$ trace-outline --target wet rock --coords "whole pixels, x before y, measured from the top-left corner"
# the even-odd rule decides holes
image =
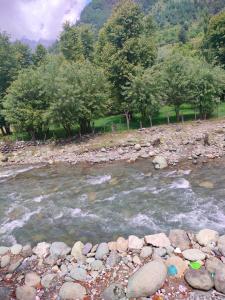
[[[213,189],[214,188],[214,184],[212,182],[208,181],[204,181],[199,183],[199,187],[205,188],[208,189]]]
[[[22,250],[22,245],[18,244],[13,245],[10,249],[10,250],[13,256],[14,255],[19,255]]]
[[[106,265],[110,267],[114,267],[115,266],[121,261],[121,257],[118,255],[117,251],[112,251],[108,257],[106,261]]]
[[[0,287],[0,299],[5,300],[10,300],[11,296],[10,298],[10,293],[11,293],[9,288],[7,287]]]
[[[16,290],[16,296],[17,300],[35,300],[36,298],[36,292],[34,288],[29,286],[23,285],[25,286],[17,287]]]
[[[16,262],[11,263],[8,269],[9,274],[10,273],[14,273],[12,272],[16,271],[17,268],[22,264],[23,260],[24,259],[19,259],[15,261]]]
[[[10,256],[9,255],[5,255],[1,257],[1,268],[4,268],[9,265],[10,261]]]
[[[93,246],[92,245],[91,243],[86,243],[83,248],[82,253],[83,255],[87,255],[91,250]]]
[[[173,229],[175,230],[170,230],[169,237],[170,240],[172,245],[177,248],[179,248],[183,251],[184,250],[189,249],[190,243],[190,239],[188,237],[187,233],[183,230],[177,229]]]
[[[105,300],[119,300],[125,298],[125,292],[123,287],[119,284],[114,283],[112,284],[104,290],[103,295],[102,293],[102,298]]]
[[[217,269],[216,272],[214,279],[215,281],[215,287],[217,291],[222,293],[225,294],[225,265],[224,265],[219,268],[221,269]]]
[[[78,261],[83,259],[83,250],[84,244],[81,242],[79,241],[75,243],[72,249],[71,254],[77,261],[78,259]]]
[[[140,257],[145,259],[146,258],[150,257],[151,256],[153,252],[152,247],[148,246],[146,246],[142,248],[140,255]]]
[[[162,156],[156,156],[152,162],[154,165],[155,169],[163,169],[168,167],[168,164],[166,158]]]
[[[108,244],[106,243],[102,243],[98,246],[95,256],[95,258],[99,260],[102,260],[109,252]]]
[[[90,265],[92,270],[95,271],[99,271],[103,270],[104,266],[102,261],[100,260],[94,260]]]
[[[74,268],[70,271],[70,277],[76,280],[81,281],[86,281],[87,277],[87,271],[82,268],[78,267]]]
[[[130,277],[128,281],[127,296],[128,298],[137,297],[144,297],[153,295],[158,289],[162,288],[163,285],[166,279],[167,274],[167,270],[163,262],[157,260],[155,261],[150,262],[142,267]]]
[[[160,234],[156,234],[145,236],[145,242],[148,244],[152,245],[156,247],[160,247],[165,248],[170,246],[171,244],[171,243],[167,236],[163,233],[158,233]]]
[[[218,248],[219,250],[222,254],[223,255],[225,256],[225,235],[221,236],[220,236],[218,240]]]
[[[68,254],[70,253],[71,249],[71,248],[67,246],[64,242],[56,242],[52,243],[52,244],[50,248],[50,253],[51,255],[59,258],[60,257],[64,257]]]
[[[50,244],[45,242],[40,242],[42,243],[38,243],[36,247],[33,248],[33,253],[39,257],[39,258],[43,258],[47,257],[48,253],[49,255],[49,250],[51,245]]]
[[[41,285],[45,288],[49,289],[51,287],[55,286],[57,283],[57,275],[55,274],[48,274],[44,276],[43,277],[41,280]]]
[[[185,279],[190,286],[196,289],[207,291],[213,288],[214,284],[212,277],[211,277],[209,272],[204,268],[202,268],[198,270],[188,269],[185,273]]]
[[[25,277],[25,285],[28,286],[33,287],[37,287],[40,283],[41,282],[40,277],[37,273],[33,272],[30,272],[26,274]]]
[[[196,261],[200,260],[200,261],[205,259],[205,255],[201,250],[197,249],[187,249],[188,250],[184,250],[182,253],[185,259],[186,259],[190,261]]]
[[[207,259],[205,265],[206,269],[211,273],[216,273],[216,270],[220,270],[218,269],[223,268],[224,264],[217,258],[215,257],[211,257]]]
[[[86,294],[86,289],[78,283],[67,282],[63,284],[59,292],[59,297],[63,300],[83,300]]]
[[[188,262],[184,260],[178,256],[173,256],[169,257],[166,261],[166,263],[167,267],[171,265],[174,265],[176,267],[177,271],[177,275],[175,277],[179,278],[182,277],[185,272],[188,268]]]
[[[128,241],[122,237],[119,237],[116,242],[116,247],[117,251],[123,253],[121,252],[126,252],[128,248]]]
[[[6,254],[8,252],[9,252],[10,249],[7,247],[1,246],[0,249],[0,256],[2,256]]]
[[[129,235],[128,242],[128,248],[131,250],[138,250],[142,249],[142,248],[144,244],[144,243],[143,239],[141,239],[133,235],[131,235],[130,237]]]
[[[21,255],[25,258],[32,256],[32,250],[31,245],[27,244],[29,245],[25,245],[22,249]]]
[[[204,229],[200,231],[199,232],[196,236],[196,238],[198,242],[201,246],[206,246],[210,244],[212,242],[217,242],[219,237],[219,233],[216,231],[208,229]]]

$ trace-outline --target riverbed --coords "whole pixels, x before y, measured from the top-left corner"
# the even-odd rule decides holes
[[[138,161],[132,164],[121,162],[96,166],[60,164],[51,165],[19,166],[0,168],[0,245],[10,245],[17,242],[23,244],[30,243],[35,244],[41,241],[63,241],[71,245],[77,240],[96,243],[114,240],[119,236],[126,237],[131,234],[142,236],[153,233],[167,232],[172,228],[179,228],[196,231],[203,228],[210,228],[223,233],[225,221],[225,171],[224,164],[217,163],[204,165],[191,170],[187,165],[181,169],[168,169],[161,171],[155,171],[149,159]]]

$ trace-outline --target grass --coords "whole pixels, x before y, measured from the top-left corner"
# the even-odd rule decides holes
[[[112,132],[112,125],[116,126],[116,132],[121,132],[127,130],[127,128],[125,116],[121,115],[114,115],[112,116],[108,116],[100,118],[94,121],[95,132]],[[176,123],[176,118],[175,113],[173,107],[167,106],[163,106],[160,110],[159,114],[153,118],[153,126],[163,124],[167,124],[169,116],[170,123]],[[182,105],[180,112],[180,115],[183,116],[184,121],[190,121],[195,119],[195,115],[194,111],[190,105]],[[56,139],[65,138],[65,133],[63,128],[57,128],[51,127],[48,134],[47,139],[51,138]],[[29,140],[30,138],[27,133],[18,133],[14,132],[11,136],[3,137],[2,138],[0,134],[0,138],[7,141],[24,140]],[[140,114],[135,114],[132,119],[130,123],[130,129],[139,129],[140,127],[141,118]],[[219,104],[218,111],[214,112],[212,118],[223,117],[225,116],[225,103]],[[150,123],[146,121],[141,123],[143,127],[150,127]],[[74,130],[74,134],[78,133],[78,129],[77,126]]]

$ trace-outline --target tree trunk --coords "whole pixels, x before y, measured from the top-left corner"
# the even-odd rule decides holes
[[[2,133],[3,136],[7,135],[6,134],[4,130],[4,127],[0,127],[0,129]]]
[[[125,113],[127,125],[127,128],[129,131],[130,127],[130,117],[129,112],[126,111]]]
[[[80,127],[81,134],[85,134],[91,132],[91,125],[89,120],[85,119],[80,119],[79,123]]]
[[[63,126],[65,131],[66,131],[66,134],[68,137],[72,137],[72,133],[71,126],[69,125],[65,125]]]
[[[179,111],[180,111],[179,107],[175,107],[176,119],[176,120],[178,123],[180,119],[180,115]]]
[[[152,121],[152,116],[149,116],[150,126],[151,128],[153,126]]]
[[[5,124],[5,126],[4,126],[6,134],[9,135],[11,134],[10,125],[9,124]]]

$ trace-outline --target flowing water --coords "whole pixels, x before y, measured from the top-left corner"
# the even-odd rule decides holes
[[[133,234],[141,236],[162,231],[167,232],[172,228],[182,228],[196,231],[202,228],[211,228],[223,232],[225,228],[225,172],[224,165],[206,165],[191,172],[187,169],[180,172],[168,170],[164,171],[154,171],[150,161],[142,160],[134,164],[118,163],[101,166],[71,166],[62,164],[49,166],[37,166],[5,168],[0,169],[0,245],[9,245],[16,242],[24,244],[27,242],[36,243],[40,241],[64,241],[70,245],[77,240],[96,242],[113,240],[120,236],[126,236]],[[205,181],[211,181],[211,188],[200,187],[199,183]]]

